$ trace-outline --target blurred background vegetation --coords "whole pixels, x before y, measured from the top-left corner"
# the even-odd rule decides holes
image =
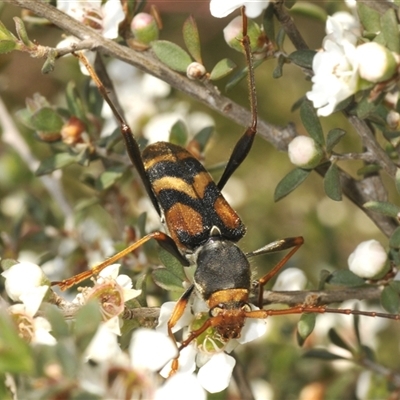
[[[64,247],[69,233],[65,231],[65,214],[37,176],[32,173],[13,147],[3,142],[0,146],[0,252],[2,258],[28,259],[40,265],[61,256],[64,262],[56,271],[63,278],[87,268],[87,250],[99,250],[100,243],[92,240],[91,230],[101,228],[119,247],[133,239],[132,231],[128,234],[126,228],[136,226],[142,211],[135,203],[144,194],[134,172],[127,173],[113,186],[103,191],[96,190],[92,184],[106,166],[97,161],[86,167],[75,164],[63,168],[61,181],[66,199],[73,210],[79,245],[70,251]],[[338,203],[325,197],[320,176],[314,173],[294,192],[276,204],[273,200],[275,186],[292,168],[286,153],[278,151],[258,136],[250,154],[234,176],[238,184],[229,195],[242,199],[235,207],[249,230],[240,245],[243,250],[251,251],[279,238],[303,235],[306,243],[287,265],[302,268],[309,280],[308,288],[315,288],[321,270],[347,269],[347,257],[362,240],[377,239],[386,247],[388,241],[363,212],[346,199]],[[245,346],[239,355],[250,377],[266,379],[272,387],[277,399],[297,399],[302,388],[314,382],[315,394],[328,387],[325,398],[354,398],[355,382],[360,371],[347,365],[333,366],[325,362],[300,358],[303,350],[296,346],[294,333],[298,317],[272,319],[270,333],[258,343]],[[81,75],[77,61],[70,56],[57,61],[55,71],[48,75],[41,75],[42,60],[32,59],[23,53],[13,52],[0,57],[0,94],[10,115],[34,157],[40,161],[52,155],[49,144],[40,141],[14,115],[25,106],[25,99],[39,93],[53,104],[64,105],[66,85],[72,80],[85,98],[88,86],[87,78]],[[259,117],[271,123],[283,126],[294,122],[299,133],[304,133],[298,111],[292,112],[290,107],[312,87],[297,66],[285,65],[283,78],[273,79],[271,75],[277,61],[271,59],[256,71],[256,76]],[[190,13],[194,15],[199,28],[205,65],[213,66],[223,56],[231,58],[241,67],[244,63],[243,57],[227,47],[223,40],[222,29],[233,17],[217,20],[209,15],[207,2],[179,3],[179,11],[167,2],[159,6],[164,25],[160,37],[182,45],[181,26]],[[215,132],[206,150],[205,165],[209,168],[228,159],[231,150],[244,129],[173,89],[168,98],[170,106],[184,101],[191,110],[209,113],[215,121]],[[385,323],[376,345],[381,363],[391,368],[399,368],[398,325]],[[317,17],[313,19],[293,13],[296,24],[311,49],[320,48],[324,32],[324,21]],[[339,146],[347,152],[360,150],[361,144],[344,118],[338,113],[321,120],[325,133],[331,128],[340,127],[348,133]],[[55,46],[60,40],[62,32],[58,28],[31,26],[28,35],[42,45]],[[268,254],[252,261],[258,277],[271,268],[281,256]],[[12,17],[20,15],[20,10],[2,2],[0,19],[11,31],[15,31]],[[248,87],[243,81],[226,95],[248,108]],[[346,9],[345,2],[315,1],[328,15]],[[361,165],[353,161],[339,165],[354,176]],[[155,287],[149,291],[165,299],[166,294]],[[344,336],[352,340],[351,329],[343,328]],[[311,337],[305,347],[318,343],[320,339]],[[294,50],[288,39],[285,49],[288,54]],[[217,83],[222,92],[226,81]],[[224,393],[210,398],[224,398]],[[136,104],[124,104],[125,109]]]

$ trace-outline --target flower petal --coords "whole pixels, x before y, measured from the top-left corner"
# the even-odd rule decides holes
[[[129,349],[132,367],[137,369],[155,371],[160,369],[169,361],[178,355],[178,351],[176,346],[172,340],[169,337],[150,329],[140,328],[135,331],[132,338]]]
[[[168,379],[164,385],[155,392],[154,400],[165,400],[169,399],[180,400],[206,400],[206,393],[200,384],[198,380],[194,374],[182,373],[177,373]]]
[[[228,387],[231,378],[232,372],[236,362],[234,358],[222,352],[214,354],[208,363],[203,366],[200,369],[197,376],[201,384],[208,392],[213,393],[219,392],[223,390]]]

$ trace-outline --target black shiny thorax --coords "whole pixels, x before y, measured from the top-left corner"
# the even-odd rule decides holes
[[[218,236],[214,237],[210,237],[206,243],[200,249],[197,256],[197,268],[195,272],[194,279],[196,287],[206,301],[215,293],[220,291],[234,289],[242,289],[249,291],[251,284],[251,271],[249,262],[244,253],[235,244],[221,237]]]

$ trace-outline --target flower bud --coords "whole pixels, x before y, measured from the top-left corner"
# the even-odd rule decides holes
[[[322,147],[317,143],[311,137],[305,136],[296,136],[290,143],[288,147],[288,154],[291,162],[295,165],[301,168],[310,169],[314,168],[318,166],[324,154]]]
[[[243,48],[241,42],[240,42],[243,37],[243,26],[242,17],[238,16],[231,21],[223,30],[225,40],[228,45],[232,48],[238,51],[243,52]],[[262,50],[265,42],[262,32],[258,24],[251,20],[248,20],[247,31],[250,41],[251,52],[256,52]]]
[[[393,110],[390,110],[386,117],[386,121],[390,129],[396,129],[399,127],[400,119],[400,114],[397,112]]]
[[[136,40],[141,43],[147,45],[151,42],[158,39],[159,30],[156,22],[153,16],[149,14],[143,12],[138,14],[132,19],[131,26],[131,30],[134,35]]]
[[[187,77],[192,80],[195,80],[200,79],[206,74],[206,70],[204,66],[201,64],[197,62],[193,62],[188,65],[186,72]]]
[[[355,274],[363,278],[373,278],[383,271],[386,265],[388,257],[386,252],[382,245],[376,240],[369,240],[361,243],[357,246],[353,253],[349,255],[348,261],[349,269]]]
[[[361,45],[356,48],[356,58],[359,64],[359,73],[362,78],[370,82],[376,83],[385,81],[391,78],[396,72],[398,65],[398,57],[383,46],[375,42],[370,42]]]
[[[73,145],[82,142],[82,134],[85,130],[85,125],[79,118],[72,116],[68,121],[68,122],[64,124],[61,130],[61,137],[63,142],[68,145]]]

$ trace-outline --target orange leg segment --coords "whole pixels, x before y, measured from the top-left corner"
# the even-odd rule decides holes
[[[189,263],[181,254],[177,248],[175,242],[169,236],[162,232],[156,231],[145,236],[118,253],[92,268],[91,270],[85,271],[70,278],[60,281],[56,281],[51,283],[52,286],[59,286],[61,290],[65,290],[91,277],[91,276],[99,274],[103,269],[119,260],[139,247],[151,239],[155,239],[160,245],[162,247],[168,251],[177,258],[182,264],[187,266]]]
[[[294,254],[301,246],[304,242],[304,238],[300,236],[298,237],[292,237],[279,240],[268,244],[262,248],[252,252],[246,254],[247,257],[251,257],[263,254],[281,251],[288,249],[291,249],[291,251],[283,257],[283,259],[275,265],[273,269],[264,276],[259,279],[259,289],[258,304],[260,308],[262,308],[263,298],[263,288],[267,282],[275,276]]]

